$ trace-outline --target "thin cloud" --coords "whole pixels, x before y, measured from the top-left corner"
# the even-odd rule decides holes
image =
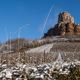
[[[52,5],[49,11],[44,23],[42,29],[41,34],[43,34],[46,27],[47,27],[47,23],[49,25],[48,21],[49,22],[51,19],[51,23],[53,19],[53,24],[51,26],[55,24],[56,24],[57,18],[58,15],[61,10],[60,7],[60,5],[56,6],[58,5]],[[54,18],[52,19],[51,17],[49,21],[49,18],[50,16],[53,10],[54,10]]]
[[[47,23],[49,17],[53,8],[53,4],[50,9],[46,18],[42,29],[42,33],[43,33]]]

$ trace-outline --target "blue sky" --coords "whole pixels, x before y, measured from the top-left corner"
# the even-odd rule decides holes
[[[73,17],[74,15],[75,21],[76,23],[80,23],[80,0],[0,0],[0,41],[3,42],[10,38],[10,34],[11,36],[11,38],[14,39],[18,37],[18,32],[19,30],[20,32],[20,36],[21,38],[32,39],[38,39],[43,36],[44,33],[52,26],[57,23],[57,17],[59,13],[63,11],[67,11],[71,13],[72,15]],[[51,9],[50,15],[48,15],[50,10],[53,5],[52,11]],[[21,31],[20,31],[20,27],[22,27]],[[46,25],[45,22],[45,20],[46,21]],[[47,22],[46,20],[47,19]]]

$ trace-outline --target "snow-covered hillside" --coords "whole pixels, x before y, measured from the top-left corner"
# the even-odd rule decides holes
[[[80,80],[80,78],[78,79],[76,79],[76,77],[80,77],[80,74],[77,74],[80,73],[80,61],[75,60],[75,61],[68,62],[68,61],[65,62],[62,58],[60,53],[59,52],[58,59],[57,57],[56,61],[54,61],[51,63],[46,63],[35,66],[36,65],[31,65],[27,64],[17,63],[13,66],[9,67],[5,64],[0,64],[0,80]],[[73,76],[75,79],[72,79]],[[71,79],[67,79],[67,77],[69,78]],[[72,75],[74,74],[75,76]],[[76,73],[74,73],[75,71]]]
[[[45,54],[46,53],[50,52],[51,47],[52,49],[53,44],[48,44],[35,48],[33,48],[25,52],[28,53],[43,53],[45,50]]]

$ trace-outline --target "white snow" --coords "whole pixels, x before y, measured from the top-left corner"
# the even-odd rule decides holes
[[[6,78],[12,78],[12,73],[11,69],[5,69],[0,73],[5,73]]]
[[[70,72],[71,67],[72,69],[76,67],[76,65],[80,65],[80,61],[77,60],[68,62],[69,61],[64,61],[61,55],[61,53],[59,53],[57,58],[56,61],[51,62],[53,63],[46,63],[35,66],[26,64],[18,63],[14,66],[12,67],[7,68],[9,67],[7,67],[3,68],[5,65],[6,67],[6,64],[2,64],[1,66],[3,69],[2,70],[0,73],[0,78],[6,78],[4,77],[11,79],[12,79],[12,75],[17,75],[15,76],[19,75],[18,79],[17,76],[15,80],[21,80],[20,77],[21,79],[20,75],[21,77],[24,69],[25,70],[25,74],[28,75],[29,75],[30,78],[34,78],[38,79],[39,78],[44,80],[45,75],[46,76],[49,78],[51,79],[49,80],[53,80],[52,79],[51,73],[55,73],[68,75]],[[52,44],[47,45],[50,47],[51,45],[54,46]]]
[[[43,53],[45,50],[45,54],[46,53],[50,52],[51,47],[52,49],[53,44],[48,44],[35,48],[31,49],[25,52],[30,53]]]
[[[20,66],[15,66],[15,70],[14,68],[7,68],[1,71],[0,74],[0,78],[4,77],[5,79],[5,77],[11,79],[12,79],[12,73],[15,73],[13,74],[18,75],[21,71],[21,69],[19,67],[23,68],[22,69],[22,70],[25,69],[26,74],[29,74],[29,77],[34,78],[39,78],[44,79],[45,74],[46,76],[47,74],[48,78],[52,78],[50,74],[51,72],[55,72],[60,74],[64,74],[68,75],[70,71],[69,72],[70,68],[74,68],[77,64],[78,65],[79,62],[80,64],[80,61],[75,60],[77,61],[67,62],[68,61],[65,62],[63,61],[61,56],[59,52],[58,58],[56,59],[57,60],[52,63],[53,64],[49,63],[41,64],[37,66],[28,66],[27,64],[23,65],[25,64],[21,64],[21,66],[19,65]],[[19,78],[14,79],[16,80],[20,80],[20,76]],[[56,68],[56,72],[55,70]],[[31,71],[33,72],[30,72]]]

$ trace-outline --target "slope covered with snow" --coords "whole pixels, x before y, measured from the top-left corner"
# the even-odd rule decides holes
[[[35,48],[33,48],[25,52],[28,53],[43,53],[45,50],[45,54],[46,53],[50,52],[51,47],[52,49],[53,44],[48,44]]]

